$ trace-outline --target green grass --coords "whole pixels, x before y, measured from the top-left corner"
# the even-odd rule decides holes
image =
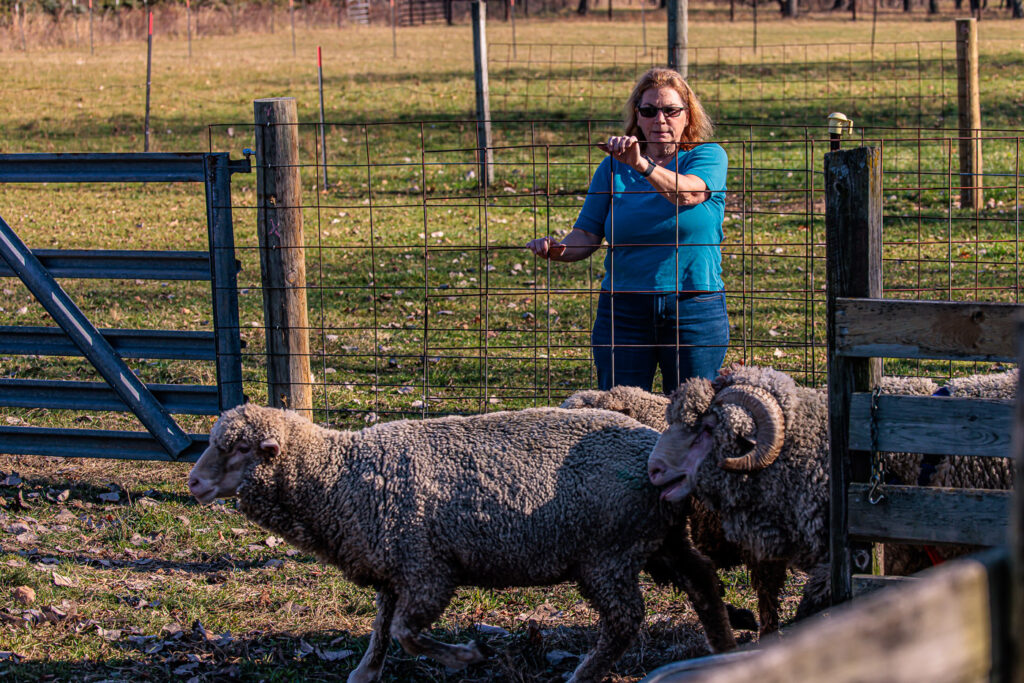
[[[481,198],[475,177],[470,27],[402,29],[397,59],[392,59],[389,29],[300,32],[299,57],[293,58],[288,34],[202,37],[187,60],[184,41],[156,38],[153,83],[154,151],[229,151],[236,157],[252,146],[252,99],[292,94],[300,109],[308,280],[317,420],[348,426],[397,417],[556,404],[573,390],[594,385],[588,342],[602,260],[551,266],[528,257],[523,245],[531,237],[569,229],[600,154],[590,143],[617,129],[618,108],[641,64],[636,54],[637,24],[575,21],[520,23],[517,63],[496,44],[511,40],[510,26],[490,24],[497,183]],[[757,52],[723,49],[749,44],[749,24],[694,24],[694,79],[731,158],[724,258],[733,340],[727,361],[773,364],[812,384],[824,378],[824,245],[822,156],[827,147],[824,115],[839,107],[855,119],[855,138],[885,144],[885,285],[891,297],[1016,300],[1019,239],[1019,143],[1013,135],[984,143],[989,205],[977,211],[957,207],[957,152],[942,133],[920,143],[918,130],[865,130],[863,126],[949,126],[955,117],[947,47],[890,45],[952,38],[952,22],[880,23],[876,56],[838,44],[870,40],[870,22],[813,21],[763,23]],[[6,456],[0,469],[20,471],[28,484],[0,487],[0,591],[27,584],[37,591],[36,603],[76,615],[26,626],[0,625],[0,651],[18,653],[21,662],[0,661],[0,674],[18,680],[224,678],[318,680],[349,671],[365,647],[374,609],[371,595],[310,558],[267,543],[229,504],[200,508],[185,494],[185,466]],[[9,96],[0,103],[0,133],[7,152],[141,151],[146,47],[140,42],[77,49],[4,53]],[[3,186],[0,214],[32,248],[205,249],[205,207],[200,187],[177,186]],[[466,679],[394,650],[389,680],[551,680],[573,664],[550,665],[544,655],[555,648],[581,654],[592,643],[594,618],[572,586],[546,590],[461,590],[434,633],[450,642],[478,637],[475,623],[506,628],[509,636],[483,636],[502,654]],[[82,280],[61,283],[100,328],[211,329],[210,290],[200,283]],[[255,218],[255,177],[236,175],[233,187],[246,395],[265,402],[264,336]],[[639,640],[617,667],[615,680],[632,681],[664,662],[705,652],[695,617],[679,596],[645,582],[649,617]],[[983,25],[983,115],[986,126],[1022,130],[1018,24],[986,20]],[[3,409],[6,424],[141,429],[134,418],[120,413]],[[88,364],[72,358],[2,357],[3,377],[96,379]],[[129,362],[147,382],[213,384],[213,364],[160,361]],[[314,47],[324,45],[329,189],[318,192]],[[16,280],[5,280],[0,305],[3,324],[52,324]],[[595,45],[604,52],[581,64],[531,61],[526,45]],[[724,575],[730,602],[753,607],[748,575],[738,571]],[[887,371],[948,375],[976,367],[931,363],[887,366]],[[546,603],[562,615],[532,631],[523,618]],[[5,529],[21,520],[38,538],[23,543]],[[350,649],[355,654],[332,664],[301,643],[329,652]],[[187,431],[206,432],[210,418],[181,416]],[[921,52],[922,69],[890,59]],[[73,585],[54,585],[46,557]],[[793,614],[799,580],[787,590],[786,614]],[[804,49],[769,47],[796,42],[821,45]],[[7,613],[20,620],[26,609],[8,605]],[[113,484],[121,500],[103,501]]]

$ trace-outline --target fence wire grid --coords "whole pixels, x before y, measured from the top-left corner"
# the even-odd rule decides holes
[[[594,144],[617,132],[617,121],[493,121],[494,184],[481,184],[475,121],[426,121],[325,124],[322,140],[318,125],[300,125],[310,345],[317,420],[333,424],[363,424],[385,419],[473,413],[559,403],[573,391],[597,386],[590,341],[606,246],[581,263],[553,263],[534,257],[524,246],[534,237],[566,235],[576,219],[595,168],[605,155]],[[813,386],[825,382],[826,363],[823,156],[830,147],[824,128],[768,125],[723,126],[715,140],[729,155],[722,258],[731,336],[725,363],[772,365]],[[1021,132],[984,131],[980,136],[985,172],[967,183],[984,185],[981,205],[960,207],[959,137],[940,131],[861,127],[843,146],[875,145],[883,148],[884,190],[883,275],[886,298],[1019,302],[1021,250]],[[234,208],[241,275],[246,394],[255,401],[266,395],[264,326],[258,305],[260,284],[254,196],[244,192]],[[888,361],[885,372],[943,377],[980,370],[976,363]]]
[[[716,121],[738,123],[772,123],[778,121],[816,125],[822,109],[841,111],[866,126],[943,128],[955,125],[957,114],[957,48],[955,39],[921,41],[784,44],[688,48],[688,82],[702,100],[714,103]],[[603,116],[619,107],[640,73],[668,62],[665,46],[626,45],[520,44],[493,42],[488,44],[489,75],[492,111],[506,114],[571,110],[579,117]],[[978,41],[987,75],[1022,63],[1019,41],[990,39]],[[986,103],[986,127],[1003,127],[1018,116],[994,101]]]

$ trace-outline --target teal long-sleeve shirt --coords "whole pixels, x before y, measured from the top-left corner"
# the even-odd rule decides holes
[[[666,292],[721,291],[724,287],[721,276],[721,251],[728,158],[724,148],[709,142],[678,153],[674,164],[667,169],[700,177],[711,192],[710,198],[695,206],[676,206],[658,193],[643,176],[629,166],[607,157],[600,163],[593,177],[581,211],[574,227],[604,238],[609,245],[604,262],[605,272],[601,289],[619,292]]]

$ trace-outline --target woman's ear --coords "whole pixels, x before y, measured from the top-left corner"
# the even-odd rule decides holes
[[[260,449],[266,456],[274,457],[278,456],[280,452],[280,446],[277,440],[271,437],[260,442]]]

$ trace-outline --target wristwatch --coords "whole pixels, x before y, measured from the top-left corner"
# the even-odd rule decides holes
[[[645,177],[649,177],[653,172],[657,165],[648,155],[644,154],[642,158],[647,161],[648,165],[643,171],[640,171],[641,176]]]

